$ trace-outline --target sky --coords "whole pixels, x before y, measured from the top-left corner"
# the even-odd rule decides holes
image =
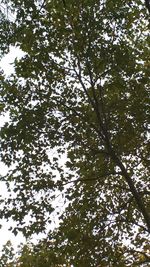
[[[16,236],[15,236],[8,230],[11,225],[12,225],[12,221],[10,219],[6,224],[6,221],[2,220],[0,220],[0,224],[3,225],[1,229],[0,230],[0,251],[1,253],[2,246],[10,239],[16,249],[20,242],[24,242],[25,240],[22,235],[21,233]],[[0,69],[3,69],[4,72],[7,76],[14,72],[13,64],[12,64],[15,58],[20,58],[23,56],[23,52],[16,48],[12,47],[11,46],[9,54],[6,55],[0,62]],[[5,165],[1,162],[0,163],[0,175],[4,175],[7,173],[7,169]],[[1,183],[0,186],[0,194],[2,194],[5,196],[7,193],[4,184]],[[0,126],[2,126],[4,122],[4,121],[8,120],[8,116],[4,117],[1,116],[0,119]]]

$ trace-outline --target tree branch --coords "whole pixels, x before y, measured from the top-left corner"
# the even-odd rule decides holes
[[[134,183],[131,178],[124,166],[120,159],[118,157],[110,146],[110,143],[108,148],[110,152],[110,154],[113,160],[120,169],[126,181],[127,182],[132,194],[133,194],[135,200],[138,208],[141,212],[143,216],[148,229],[148,232],[150,232],[150,216],[145,206],[141,197],[140,191],[139,193],[135,187]]]
[[[67,185],[71,183],[85,182],[90,181],[98,181],[100,179],[108,177],[110,175],[117,175],[121,173],[115,172],[110,172],[108,173],[107,173],[96,178],[83,178],[70,181],[63,184],[61,185],[63,186]]]
[[[150,0],[145,0],[145,5],[149,13],[150,13]]]

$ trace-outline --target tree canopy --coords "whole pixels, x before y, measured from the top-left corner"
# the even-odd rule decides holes
[[[150,75],[149,56],[149,26],[147,2],[139,0],[128,1],[122,0],[83,0],[79,1],[71,0],[66,1],[56,0],[42,1],[13,0],[2,2],[9,5],[10,12],[14,15],[14,20],[10,21],[8,17],[2,16],[0,46],[3,55],[8,52],[10,46],[19,47],[25,54],[20,60],[16,59],[14,65],[15,73],[7,77],[1,71],[1,95],[0,104],[1,114],[9,113],[9,121],[5,123],[1,130],[0,136],[1,140],[1,161],[9,167],[9,172],[0,179],[7,184],[8,195],[5,199],[1,197],[1,218],[12,218],[18,224],[11,230],[15,233],[22,231],[25,236],[45,231],[50,224],[56,208],[57,196],[60,195],[65,207],[59,214],[60,226],[48,235],[47,239],[53,240],[55,249],[58,255],[75,267],[82,266],[148,266],[148,238],[150,230],[150,204],[149,177],[148,142],[149,132],[149,80]]]

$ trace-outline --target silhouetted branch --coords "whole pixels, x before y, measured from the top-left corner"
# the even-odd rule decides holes
[[[149,12],[150,14],[150,0],[145,0],[145,5],[147,9]]]

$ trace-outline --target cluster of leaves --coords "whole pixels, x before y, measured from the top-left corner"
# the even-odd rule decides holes
[[[1,216],[7,219],[11,217],[19,224],[13,229],[15,233],[20,230],[27,236],[44,231],[51,222],[50,214],[54,211],[53,201],[58,193],[63,193],[68,206],[63,214],[60,214],[60,228],[52,234],[59,250],[58,254],[65,255],[65,262],[69,261],[74,266],[101,266],[108,264],[112,266],[131,266],[140,259],[125,247],[126,242],[130,243],[137,250],[144,251],[148,238],[150,227],[148,177],[149,172],[148,155],[148,94],[150,71],[148,60],[149,50],[147,11],[142,1],[106,0],[84,0],[80,1],[68,0],[65,5],[63,1],[28,1],[10,0],[9,4],[16,15],[15,21],[10,23],[11,31],[7,30],[2,23],[2,38],[4,47],[11,45],[17,46],[26,53],[23,58],[15,61],[15,73],[6,79],[2,75],[1,84],[1,103],[4,113],[8,111],[10,119],[1,130],[1,159],[9,168],[9,173],[0,179],[6,183],[9,194],[6,199],[1,199]],[[64,153],[68,153],[65,168],[62,160]],[[148,262],[148,256],[144,253],[144,261]]]
[[[0,266],[3,267],[42,267],[40,266],[47,267],[59,267],[64,266],[60,264],[62,263],[63,265],[61,258],[59,258],[59,262],[58,263],[58,258],[53,248],[53,244],[51,244],[51,248],[47,248],[45,244],[41,242],[37,245],[33,245],[32,243],[28,243],[25,245],[21,244],[18,248],[18,252],[15,252],[13,247],[10,241],[8,241],[3,247],[2,252],[0,258]]]
[[[16,253],[10,241],[7,242],[3,247],[2,252],[0,258],[0,266],[3,267],[42,267],[40,266],[47,267],[60,267],[85,266],[89,266],[89,258],[88,251],[82,251],[83,253],[82,257],[78,261],[74,253],[74,259],[67,258],[69,253],[75,249],[73,248],[69,248],[62,253],[62,251],[57,243],[58,240],[52,239],[51,241],[41,240],[38,244],[28,243],[24,245],[22,244],[18,247],[18,251]],[[110,249],[109,263],[102,255],[99,259],[100,264],[96,265],[97,261],[94,258],[94,253],[92,256],[92,261],[90,260],[90,266],[105,267],[112,267],[119,266],[117,267],[136,266],[148,266],[149,258],[147,255],[147,252],[150,246],[145,246],[144,251],[140,252],[134,250],[130,251],[123,247],[118,246],[115,251],[113,261],[112,258],[112,250]],[[132,261],[133,265],[129,265]],[[134,263],[132,258],[132,257],[134,257]],[[127,261],[127,256],[129,258]],[[87,247],[88,250],[88,244]]]

